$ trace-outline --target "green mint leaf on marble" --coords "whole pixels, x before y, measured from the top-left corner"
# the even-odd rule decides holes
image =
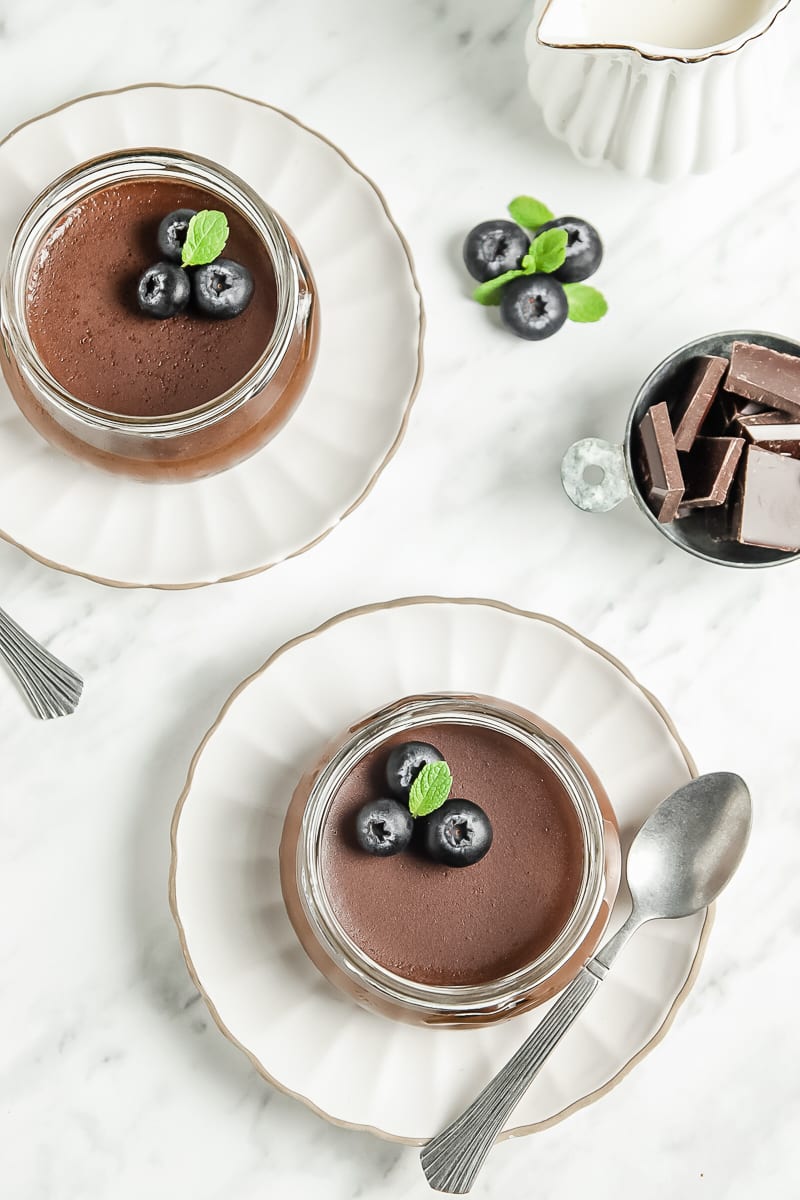
[[[564,263],[568,238],[567,231],[562,228],[545,230],[532,241],[529,252],[525,259],[533,258],[535,263],[534,270],[538,272],[551,273],[559,269]]]
[[[452,774],[446,762],[436,761],[425,765],[414,780],[409,795],[409,808],[413,817],[425,817],[442,806],[448,798],[452,785]]]
[[[564,284],[568,305],[568,316],[571,321],[582,323],[591,323],[599,320],[608,312],[608,305],[602,293],[592,287],[580,283]]]
[[[516,269],[504,273],[479,285],[473,292],[473,299],[484,306],[496,306],[500,304],[502,288],[510,281],[526,273],[524,270]]]
[[[508,210],[514,221],[524,228],[532,230],[536,229],[554,218],[554,214],[541,202],[529,196],[519,196],[509,204]]]
[[[212,262],[222,253],[229,235],[228,223],[224,213],[214,210],[201,210],[191,217],[182,251],[182,263],[184,267],[204,265]]]

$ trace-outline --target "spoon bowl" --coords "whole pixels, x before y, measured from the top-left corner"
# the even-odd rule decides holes
[[[677,918],[690,915],[711,904],[727,884],[740,863],[749,835],[751,824],[751,799],[745,783],[737,774],[718,772],[699,777],[672,793],[652,814],[638,832],[630,848],[627,863],[627,878],[639,922],[656,918]]]

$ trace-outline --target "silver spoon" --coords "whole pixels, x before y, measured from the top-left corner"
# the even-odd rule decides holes
[[[83,679],[32,638],[0,608],[0,653],[16,676],[36,715],[44,720],[72,714],[78,706],[83,687]]]
[[[629,938],[645,923],[657,919],[687,917],[708,906],[724,888],[740,863],[751,827],[751,799],[745,782],[735,774],[720,772],[701,776],[680,788],[660,804],[637,833],[627,856],[627,878],[633,904],[631,913],[619,931],[587,963],[521,1047],[468,1108],[441,1133],[426,1144],[421,1153],[422,1167],[432,1189],[452,1194],[468,1193],[498,1134],[557,1043],[568,1030],[603,979]]]

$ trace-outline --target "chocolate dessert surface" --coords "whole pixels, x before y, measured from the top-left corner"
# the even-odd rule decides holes
[[[172,180],[142,178],[103,187],[77,203],[49,229],[38,249],[28,277],[25,321],[42,362],[61,386],[78,399],[108,413],[137,417],[161,417],[182,413],[212,401],[239,382],[257,362],[268,345],[276,320],[277,294],[272,264],[262,240],[244,217],[215,194],[197,186]],[[137,281],[157,256],[157,231],[164,216],[176,209],[213,209],[225,212],[231,230],[224,254],[244,264],[254,278],[254,293],[249,307],[232,321],[214,320],[190,309],[162,322],[140,311],[137,301]]]
[[[441,986],[476,985],[491,982],[531,963],[552,945],[573,913],[583,879],[585,852],[580,820],[561,780],[538,755],[509,735],[473,725],[444,723],[414,728],[413,737],[434,745],[447,761],[453,776],[452,795],[480,804],[492,821],[492,847],[480,861],[461,869],[430,861],[414,838],[408,851],[390,858],[372,857],[360,848],[355,837],[355,816],[365,803],[384,793],[386,761],[391,748],[409,739],[397,734],[366,755],[349,774],[332,801],[323,832],[320,863],[325,890],[337,920],[354,943],[380,966],[415,982]]]

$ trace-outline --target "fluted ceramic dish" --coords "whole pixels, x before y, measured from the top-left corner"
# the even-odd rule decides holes
[[[296,412],[268,445],[244,463],[212,478],[179,485],[143,484],[81,464],[45,443],[26,421],[0,379],[0,535],[51,566],[121,586],[191,587],[258,572],[313,545],[363,499],[401,438],[420,379],[423,314],[410,253],[378,190],[336,147],[282,111],[213,88],[145,85],[82,98],[20,127],[0,145],[0,263],[4,263],[17,222],[33,198],[56,177],[80,162],[110,151],[145,146],[175,148],[207,157],[234,171],[271,203],[297,235],[315,274],[322,316],[319,355],[312,382]]]
[[[523,706],[559,728],[593,763],[616,810],[624,846],[658,802],[694,774],[692,760],[663,709],[613,657],[553,620],[486,601],[419,598],[349,612],[284,647],[235,691],[196,754],[174,818],[170,898],[189,970],[220,1028],[270,1081],[337,1124],[369,1130],[394,1141],[422,1142],[446,1126],[498,1070],[546,1010],[547,1006],[481,1030],[446,1030],[401,1024],[365,1011],[333,988],[314,968],[297,940],[283,906],[278,869],[278,851],[286,808],[301,774],[340,731],[398,698],[421,693],[482,692]],[[663,1035],[695,975],[710,924],[708,913],[643,929],[520,1104],[503,1136],[533,1131],[561,1118],[606,1092]],[[612,913],[610,932],[628,915],[624,895]]]
[[[567,143],[578,158],[592,165],[608,162],[627,173],[667,181],[712,169],[763,132],[783,109],[782,86],[796,39],[797,6],[786,0],[536,0],[526,43],[529,87],[550,132]]]

